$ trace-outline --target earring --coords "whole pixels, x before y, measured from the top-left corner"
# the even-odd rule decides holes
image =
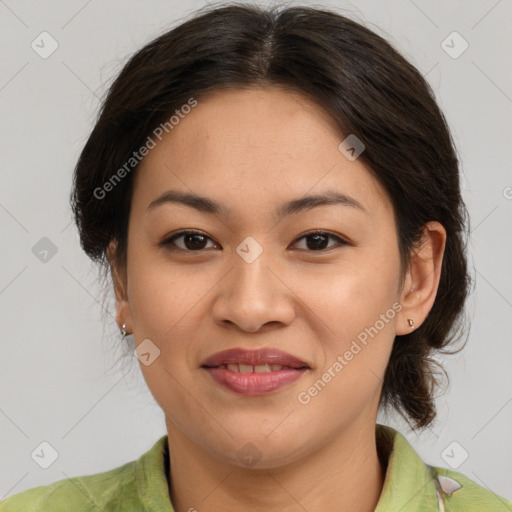
[[[124,323],[122,324],[121,333],[122,337],[125,338],[127,334],[126,328],[126,324]]]
[[[408,320],[407,318],[408,322],[408,323],[412,330],[413,329],[415,328],[414,322],[413,320],[409,318]]]

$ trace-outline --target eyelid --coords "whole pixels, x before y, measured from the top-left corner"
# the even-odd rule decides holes
[[[195,251],[182,249],[178,247],[173,247],[172,242],[176,239],[188,234],[195,234],[203,236],[207,239],[212,241],[214,240],[203,232],[193,229],[185,229],[177,232],[163,239],[158,245],[166,247],[173,251],[178,252],[199,253],[204,252],[204,249],[199,250]]]
[[[316,229],[301,234],[294,239],[294,244],[306,237],[316,235],[324,235],[337,241],[337,245],[329,247],[325,249],[316,250],[299,249],[299,250],[314,254],[323,254],[329,252],[333,249],[339,248],[343,246],[352,245],[350,241],[343,237],[335,233],[326,230]],[[189,234],[198,234],[203,236],[207,239],[212,241],[218,245],[212,238],[203,232],[192,228],[179,231],[167,237],[157,245],[163,246],[172,251],[178,252],[199,253],[204,252],[206,249],[192,250],[188,250],[172,246],[172,242],[179,237]]]

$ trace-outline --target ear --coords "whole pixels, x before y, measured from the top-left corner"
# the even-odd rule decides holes
[[[402,306],[396,327],[396,335],[403,335],[408,334],[414,329],[408,324],[408,319],[412,319],[414,323],[414,328],[418,328],[424,321],[434,304],[440,280],[442,263],[446,240],[446,232],[443,226],[437,221],[431,221],[424,225],[422,238],[418,247],[413,251],[409,268],[406,275],[400,297],[400,302]]]
[[[115,293],[116,315],[116,321],[120,330],[123,323],[126,324],[126,331],[130,334],[132,331],[132,325],[131,312],[128,300],[127,291],[127,287],[126,268],[120,269],[116,263],[116,259],[115,256],[117,248],[117,241],[112,239],[107,249],[107,255],[110,265],[111,275]]]

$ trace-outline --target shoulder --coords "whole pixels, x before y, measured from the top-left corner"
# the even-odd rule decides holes
[[[58,481],[49,485],[32,488],[10,497],[0,504],[0,512],[44,512],[48,511],[55,512],[78,512],[94,510],[117,510],[122,496],[122,502],[131,505],[137,504],[137,493],[135,477],[136,460],[109,471],[91,475],[74,477]]]
[[[377,424],[377,445],[383,459],[388,461],[384,484],[376,512],[383,512],[403,510],[418,512],[512,512],[512,503],[475,482],[463,474],[452,470],[427,464],[421,459],[407,439],[397,431],[390,427]]]
[[[155,510],[167,506],[166,510],[171,510],[165,468],[167,452],[167,434],[158,440],[151,448],[137,459],[105,472],[95,474],[64,479],[48,485],[32,488],[10,497],[0,504],[0,512],[88,512],[95,510],[107,512]]]
[[[499,512],[512,511],[512,502],[494,493],[488,489],[482,486],[462,473],[444,468],[432,466],[427,466],[431,471],[434,478],[440,499],[442,499],[446,512],[455,512],[459,511],[468,512],[478,512],[485,510],[490,512],[494,511]]]

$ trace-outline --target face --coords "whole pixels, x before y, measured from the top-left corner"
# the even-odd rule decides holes
[[[324,111],[301,95],[276,88],[220,91],[203,98],[146,156],[137,171],[129,222],[126,279],[119,283],[117,312],[133,334],[138,350],[147,354],[139,366],[152,394],[165,413],[168,433],[227,463],[244,466],[244,451],[258,449],[259,467],[276,467],[308,456],[349,429],[374,428],[384,373],[397,329],[400,306],[400,265],[394,212],[388,196],[360,159],[350,160],[338,148],[344,137]],[[286,367],[273,372],[274,377],[232,375],[235,367],[213,370],[202,367],[210,356],[234,348],[249,351],[262,349],[279,350],[303,362],[304,369]],[[188,204],[176,200],[178,194],[195,194],[215,203]],[[303,201],[308,196],[321,196],[338,194],[339,201]],[[229,388],[217,379],[233,383]],[[295,207],[284,206],[295,200]]]

